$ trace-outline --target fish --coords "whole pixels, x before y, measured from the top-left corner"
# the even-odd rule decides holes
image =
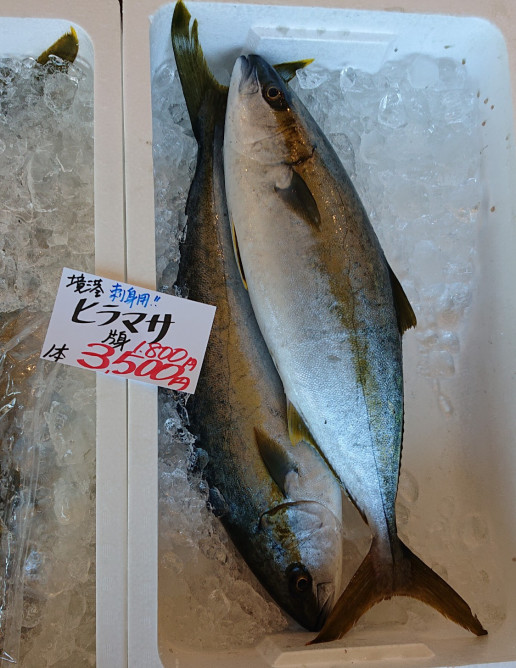
[[[282,386],[258,327],[235,260],[225,198],[222,152],[227,91],[212,75],[199,44],[197,20],[190,26],[191,17],[183,2],[178,2],[174,10],[171,33],[176,63],[198,149],[196,168],[186,204],[187,225],[186,234],[180,245],[180,259],[176,287],[182,295],[217,306],[214,322],[195,395],[189,397],[187,405],[191,431],[197,438],[197,444],[209,453],[209,461],[204,471],[210,488],[210,504],[243,557],[260,582],[282,608],[301,625],[310,630],[320,629],[341,588],[342,552],[342,490],[317,450],[301,439],[292,445],[287,428],[286,401]],[[281,66],[281,72],[298,69],[303,64],[297,63],[295,67]]]
[[[388,263],[359,196],[330,143],[301,101],[260,55],[241,56],[235,64],[230,83],[225,124],[224,162],[227,203],[239,258],[256,318],[283,384],[289,404],[289,429],[296,439],[301,434],[319,448],[368,525],[372,536],[369,550],[313,642],[324,642],[343,637],[367,610],[379,602],[401,594],[421,600],[478,636],[487,633],[464,599],[401,541],[397,531],[395,508],[401,457],[404,416],[402,354],[402,334],[417,321],[402,287]]]

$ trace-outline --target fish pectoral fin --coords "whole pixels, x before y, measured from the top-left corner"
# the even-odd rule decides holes
[[[179,0],[176,4],[173,15],[171,27],[171,40],[177,67],[188,111],[196,139],[200,139],[199,117],[204,106],[215,109],[221,114],[225,111],[228,89],[216,80],[208,66],[198,39],[198,24],[195,19],[190,30],[190,22],[191,16],[183,2]]]
[[[78,53],[79,47],[79,43],[77,34],[74,28],[70,26],[70,31],[64,34],[37,58],[37,62],[42,65],[46,64],[52,55],[57,56],[63,60],[73,63]]]
[[[235,227],[233,222],[231,219],[230,225],[231,229],[231,233],[235,258],[238,268],[241,279],[244,286],[247,291],[248,287],[241,258]]]
[[[305,59],[303,60],[288,62],[277,64],[273,66],[276,71],[285,82],[286,83],[293,79],[297,71],[304,68],[308,65],[312,63],[315,59]]]
[[[287,206],[290,209],[300,218],[312,226],[318,229],[321,223],[321,218],[317,203],[310,189],[302,177],[290,166],[288,173],[289,178],[285,186],[281,183],[277,183],[275,187],[275,191]]]
[[[417,325],[416,317],[408,299],[400,283],[390,266],[388,268],[395,308],[396,310],[398,327],[401,334],[402,334],[408,329]]]
[[[256,442],[259,453],[267,470],[285,498],[287,498],[286,485],[286,480],[289,473],[298,473],[296,463],[285,448],[278,441],[271,437],[258,427],[254,428]]]

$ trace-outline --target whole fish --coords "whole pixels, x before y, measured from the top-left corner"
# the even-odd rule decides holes
[[[371,605],[399,594],[420,599],[479,636],[486,632],[465,601],[402,543],[397,534],[395,511],[403,430],[402,333],[415,324],[415,316],[399,282],[389,266],[358,195],[331,145],[299,99],[260,56],[239,57],[231,78],[226,117],[224,150],[225,176],[228,206],[241,262],[255,314],[290,401],[290,429],[315,441],[367,522],[373,535],[369,552],[351,580],[314,643],[342,637]]]
[[[227,90],[214,79],[204,59],[198,40],[196,21],[189,30],[190,15],[181,1],[175,8],[172,24],[172,44],[193,130],[198,143],[197,165],[186,208],[188,218],[186,235],[180,247],[181,257],[176,285],[192,299],[216,305],[217,309],[205,358],[195,395],[190,398],[187,406],[192,430],[209,456],[206,472],[210,488],[210,500],[236,546],[265,588],[290,615],[308,629],[320,629],[340,590],[342,551],[341,524],[342,490],[313,446],[301,441],[292,447],[287,430],[286,401],[282,386],[258,327],[235,260],[225,198],[222,152]]]

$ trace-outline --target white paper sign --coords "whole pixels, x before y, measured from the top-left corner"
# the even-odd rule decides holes
[[[41,355],[43,359],[114,375],[138,380],[194,394],[215,313],[214,306],[176,297],[65,268],[63,273]]]

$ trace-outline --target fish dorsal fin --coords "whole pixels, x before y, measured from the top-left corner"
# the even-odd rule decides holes
[[[289,62],[277,64],[273,66],[276,71],[286,84],[295,77],[297,71],[303,68],[312,63],[314,59],[306,59],[302,60]]]
[[[208,66],[198,39],[198,24],[195,19],[190,30],[190,22],[191,16],[183,2],[179,0],[176,4],[172,20],[171,33],[172,45],[185,99],[193,130],[197,140],[199,132],[198,123],[202,107],[209,99],[211,103],[215,104],[215,108],[225,110],[228,88],[222,85],[216,80]]]
[[[283,188],[283,183],[276,184],[275,191],[289,208],[300,218],[312,226],[318,229],[321,223],[320,213],[315,199],[310,189],[302,177],[293,169],[289,167],[288,182]]]
[[[285,482],[288,474],[292,472],[297,473],[297,467],[295,461],[284,447],[258,427],[254,428],[256,442],[260,455],[271,477],[282,492],[283,496],[287,497]]]
[[[73,63],[78,53],[79,47],[79,43],[77,34],[74,28],[70,26],[70,32],[64,34],[37,58],[37,62],[42,65],[46,64],[52,55],[57,56],[63,60]]]
[[[407,297],[397,277],[389,266],[389,273],[395,307],[397,316],[397,320],[400,333],[403,334],[408,329],[416,326],[416,317]]]

